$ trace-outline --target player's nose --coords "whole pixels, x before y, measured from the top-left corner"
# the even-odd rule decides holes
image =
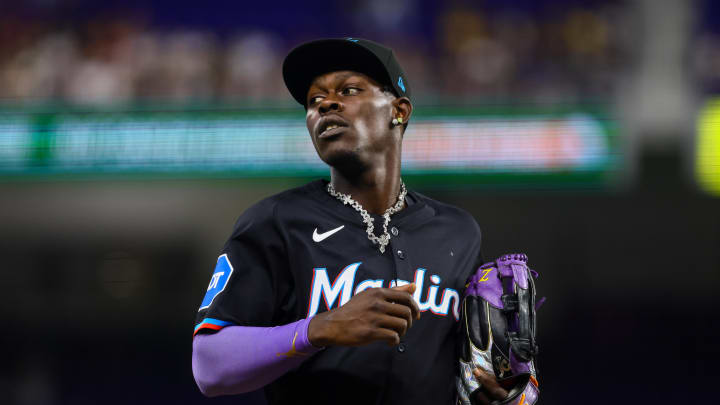
[[[318,110],[321,114],[325,114],[331,111],[335,111],[337,112],[342,111],[343,107],[341,103],[337,100],[329,98],[325,98],[319,105]]]

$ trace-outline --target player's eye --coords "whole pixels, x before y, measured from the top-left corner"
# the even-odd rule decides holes
[[[308,102],[308,105],[313,105],[321,101],[322,100],[322,96],[313,96],[315,97],[311,97]]]
[[[360,91],[360,89],[355,87],[347,87],[343,89],[342,94],[345,95],[355,95],[359,93]]]

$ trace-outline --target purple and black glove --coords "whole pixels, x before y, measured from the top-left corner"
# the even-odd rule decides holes
[[[536,328],[535,310],[543,303],[544,298],[536,302],[534,279],[539,275],[527,266],[527,256],[523,254],[507,254],[490,263],[483,264],[469,280],[463,299],[460,340],[460,375],[457,380],[458,402],[462,405],[473,405],[481,387],[473,374],[474,369],[481,368],[498,379],[498,384],[508,391],[507,399],[492,403],[499,405],[531,405],[537,402],[539,393],[535,360],[538,349],[535,338]]]

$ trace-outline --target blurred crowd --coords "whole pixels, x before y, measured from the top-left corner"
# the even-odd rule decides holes
[[[288,38],[271,30],[238,31],[235,35],[220,35],[211,29],[193,28],[160,28],[142,18],[111,16],[71,24],[0,15],[0,101],[11,103],[57,101],[78,104],[111,104],[141,101],[202,102],[231,102],[290,101],[280,76],[282,59],[289,49],[308,38]],[[518,10],[492,10],[470,3],[449,3],[433,20],[432,35],[424,37],[396,35],[398,30],[354,33],[392,46],[403,64],[417,98],[424,103],[522,100],[535,101],[586,101],[611,97],[632,57],[629,51],[634,35],[618,2],[603,2],[590,6],[564,7],[541,13]],[[384,18],[382,13],[368,13],[369,18]]]

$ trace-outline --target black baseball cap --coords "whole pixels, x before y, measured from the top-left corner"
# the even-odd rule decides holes
[[[357,38],[337,38],[316,40],[302,44],[293,49],[286,57],[283,64],[283,78],[288,89],[294,98],[302,105],[306,105],[307,92],[313,80],[318,76],[325,73],[342,70],[349,70],[363,73],[380,83],[389,86],[398,97],[410,97],[410,88],[406,77],[394,54],[393,50],[375,42],[369,40]]]

